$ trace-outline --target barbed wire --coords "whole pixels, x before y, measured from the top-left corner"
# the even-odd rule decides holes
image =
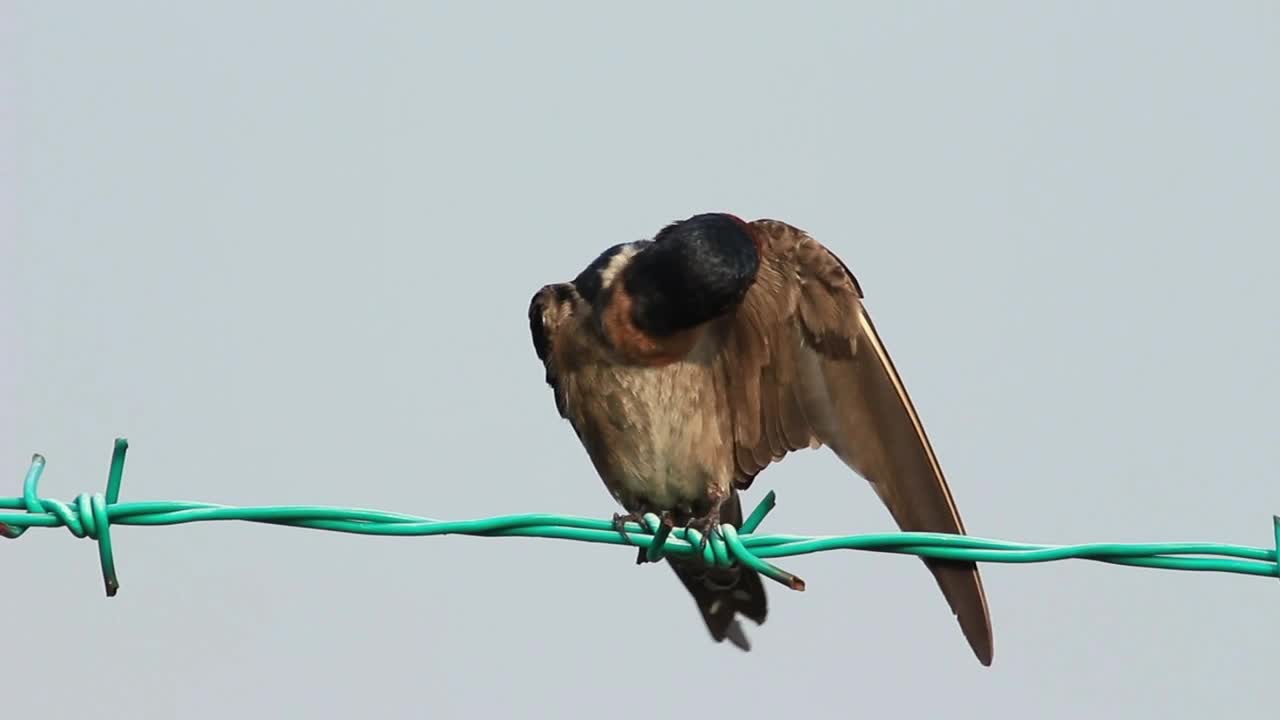
[[[1071,545],[1038,545],[939,533],[901,532],[837,536],[757,534],[758,527],[775,505],[776,496],[771,490],[738,529],[724,524],[705,538],[695,529],[665,526],[655,514],[644,515],[644,524],[628,523],[620,533],[611,520],[550,514],[521,514],[460,521],[447,521],[376,510],[305,505],[246,507],[179,501],[118,502],[128,442],[122,438],[115,441],[105,493],[81,493],[71,504],[38,496],[38,489],[46,464],[42,455],[34,455],[26,475],[21,496],[0,498],[0,537],[16,539],[30,529],[66,527],[75,537],[96,539],[106,594],[113,597],[119,589],[111,533],[113,525],[156,526],[212,521],[243,521],[366,535],[425,536],[458,534],[485,537],[536,537],[644,547],[648,559],[657,561],[666,554],[701,556],[704,563],[724,566],[739,563],[797,591],[806,588],[803,580],[767,561],[771,559],[841,549],[896,553],[932,558],[992,563],[1033,563],[1080,559],[1130,566],[1178,570],[1222,572],[1280,578],[1280,517],[1273,516],[1274,549],[1207,542],[1126,543],[1095,543]]]

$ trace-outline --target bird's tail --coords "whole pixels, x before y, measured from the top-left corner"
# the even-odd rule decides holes
[[[698,560],[670,558],[670,563],[676,574],[693,597],[712,636],[718,642],[728,640],[744,651],[750,650],[750,643],[737,618],[739,613],[760,625],[766,620],[768,600],[759,574],[745,567],[719,568],[708,567]],[[742,524],[742,513],[737,491],[733,490],[721,509],[721,520],[737,527]]]

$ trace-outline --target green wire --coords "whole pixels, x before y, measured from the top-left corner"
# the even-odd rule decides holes
[[[111,536],[112,525],[156,526],[216,521],[243,521],[367,535],[428,536],[456,534],[489,537],[538,537],[641,547],[651,562],[668,555],[700,557],[704,563],[722,566],[738,563],[793,589],[804,590],[804,580],[770,563],[769,559],[842,549],[906,554],[935,559],[997,563],[1033,563],[1078,559],[1139,567],[1280,577],[1276,549],[1203,542],[1142,543],[1096,543],[1060,546],[1028,544],[950,534],[906,532],[835,536],[756,535],[756,530],[776,503],[775,493],[769,492],[738,529],[723,524],[704,538],[697,530],[665,526],[655,514],[644,515],[644,524],[626,523],[624,537],[610,520],[543,514],[512,515],[461,521],[448,521],[368,509],[304,506],[239,507],[184,501],[118,502],[128,442],[116,439],[105,493],[81,494],[71,504],[39,497],[38,488],[45,466],[45,458],[35,454],[25,477],[22,496],[0,498],[0,537],[15,539],[32,527],[66,527],[74,536],[96,539],[106,594],[113,597],[119,589]],[[1280,518],[1272,517],[1275,545],[1280,548]]]

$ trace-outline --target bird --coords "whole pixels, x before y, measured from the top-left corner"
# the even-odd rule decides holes
[[[668,223],[649,239],[620,243],[606,249],[571,281],[545,285],[534,294],[528,309],[532,341],[560,416],[569,422],[609,493],[627,513],[614,515],[615,527],[655,512],[665,523],[707,531],[722,524],[742,525],[740,496],[760,472],[795,451],[826,446],[856,475],[869,482],[901,530],[964,534],[964,525],[920,419],[864,305],[862,288],[846,264],[804,230],[774,219],[745,220],[727,212],[709,212]],[[695,602],[713,639],[750,650],[739,616],[763,625],[769,610],[760,575],[746,567],[709,567],[696,558],[666,558]],[[979,662],[990,666],[993,650],[990,614],[978,567],[972,562],[924,558]]]

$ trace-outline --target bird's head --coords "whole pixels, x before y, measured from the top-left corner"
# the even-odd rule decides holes
[[[618,244],[602,252],[572,282],[545,286],[532,300],[529,315],[535,348],[545,362],[552,343],[570,319],[589,320],[604,340],[604,345],[628,360],[648,364],[663,364],[683,357],[697,340],[703,325],[734,310],[755,280],[760,260],[757,235],[749,225],[733,215],[710,212],[672,223],[658,232],[654,239]],[[587,340],[574,331],[568,335]]]
[[[531,299],[528,314],[530,329],[535,350],[539,359],[545,362],[550,351],[551,340],[561,325],[573,317],[576,304],[583,301],[572,283],[557,283],[544,286]]]
[[[760,255],[756,237],[750,226],[734,215],[708,212],[665,226],[646,247],[631,258],[620,274],[623,287],[631,299],[635,325],[642,331],[660,338],[703,324],[734,309],[755,280],[759,265]]]

